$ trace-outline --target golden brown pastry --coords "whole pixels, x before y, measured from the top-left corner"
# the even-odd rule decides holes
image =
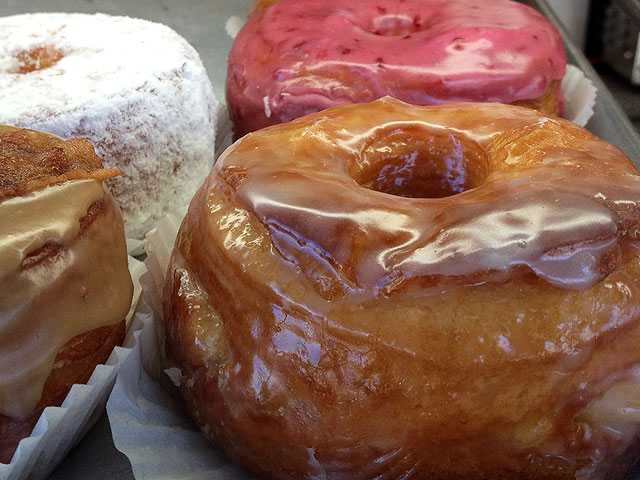
[[[9,463],[20,440],[28,436],[44,408],[61,404],[73,383],[86,383],[97,364],[105,362],[114,346],[122,342],[125,330],[124,318],[131,304],[132,284],[128,269],[123,224],[119,208],[101,182],[117,175],[118,171],[103,168],[90,143],[82,138],[65,141],[50,135],[29,130],[0,126],[0,259],[0,408],[0,462]]]
[[[168,360],[189,410],[206,435],[237,463],[265,479],[442,479],[615,478],[627,470],[640,428],[640,261],[639,226],[640,176],[621,151],[570,122],[520,107],[495,104],[455,104],[418,108],[387,98],[369,104],[342,106],[248,135],[228,149],[193,200],[179,234],[168,273],[164,304]]]

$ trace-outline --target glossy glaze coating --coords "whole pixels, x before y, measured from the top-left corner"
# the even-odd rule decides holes
[[[188,407],[207,435],[232,458],[264,478],[390,479],[395,478],[572,478],[611,478],[636,432],[632,394],[640,361],[640,253],[638,243],[640,177],[622,152],[571,123],[522,108],[495,104],[412,107],[389,98],[369,104],[342,106],[245,136],[224,154],[193,201],[180,232],[168,274],[164,305],[169,362],[181,372],[179,383]],[[592,404],[607,391],[613,392],[607,402]],[[623,436],[611,433],[622,425],[627,427]]]
[[[484,0],[471,2],[464,0],[357,0],[349,1],[281,0],[250,17],[236,39],[229,56],[226,92],[236,136],[339,104],[366,102],[388,95],[413,104],[426,105],[460,101],[498,102],[509,103],[540,98],[550,87],[553,103],[547,113],[557,113],[555,97],[565,70],[566,59],[560,36],[553,26],[535,10],[518,3],[506,0]]]

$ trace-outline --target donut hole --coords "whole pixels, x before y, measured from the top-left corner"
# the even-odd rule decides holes
[[[425,29],[426,27],[419,16],[412,16],[396,14],[390,14],[388,15],[382,15],[373,19],[370,29],[370,32],[376,35],[385,36],[406,36]]]
[[[50,45],[34,47],[28,50],[23,50],[18,52],[15,57],[18,62],[18,66],[17,73],[22,74],[26,74],[35,71],[46,69],[56,64],[64,56],[62,52]]]
[[[398,129],[380,137],[363,150],[359,164],[360,170],[352,176],[363,187],[380,192],[403,197],[418,198],[439,198],[451,196],[474,188],[483,184],[488,174],[488,163],[486,155],[479,145],[472,140],[452,132],[434,134],[404,129]]]

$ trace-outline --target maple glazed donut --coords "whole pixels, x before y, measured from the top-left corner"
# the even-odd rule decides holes
[[[528,108],[496,104],[453,104],[422,108],[386,98],[367,104],[341,106],[247,135],[227,150],[193,200],[178,235],[163,296],[168,365],[190,412],[208,437],[230,457],[252,473],[267,479],[520,478],[603,478],[619,466],[639,431],[636,401],[640,392],[640,255],[638,239],[640,176],[621,151],[566,120],[548,117]]]
[[[254,5],[252,14],[236,38],[229,55],[226,88],[227,101],[236,136],[340,104],[366,102],[388,95],[412,104],[427,105],[464,101],[513,103],[538,109],[544,113],[562,114],[563,99],[559,84],[565,72],[566,58],[560,35],[552,24],[530,7],[507,0],[385,0],[381,1],[301,0],[261,0]]]
[[[204,66],[193,47],[169,27],[139,19],[104,15],[37,13],[0,18],[0,123],[45,131],[63,138],[84,137],[90,140],[107,168],[120,168],[122,175],[107,182],[122,208],[128,238],[141,238],[167,210],[187,204],[210,170],[214,159],[216,113],[218,104]]]
[[[0,259],[0,417],[0,463],[9,463],[20,440],[29,436],[45,406],[60,406],[73,383],[86,383],[97,364],[106,362],[114,346],[122,342],[125,331],[125,317],[130,307],[133,289],[128,267],[122,217],[113,197],[103,185],[105,180],[118,174],[117,170],[103,168],[90,143],[82,139],[63,140],[48,134],[0,125]]]

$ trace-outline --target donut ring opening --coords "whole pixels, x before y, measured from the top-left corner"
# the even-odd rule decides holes
[[[375,35],[384,36],[393,36],[404,37],[423,30],[426,30],[426,26],[421,20],[419,15],[411,17],[411,16],[399,14],[383,14],[383,15],[376,17],[372,20],[371,25],[368,30]]]
[[[351,176],[363,187],[380,192],[398,196],[414,198],[439,198],[451,196],[477,187],[483,184],[489,173],[488,161],[485,151],[473,140],[456,132],[450,131],[438,131],[412,126],[395,126],[377,132],[360,154],[360,169]]]
[[[26,74],[32,72],[46,69],[51,67],[65,56],[62,52],[51,45],[36,46],[28,50],[23,50],[16,53],[15,58],[19,64],[17,71],[11,73]]]

